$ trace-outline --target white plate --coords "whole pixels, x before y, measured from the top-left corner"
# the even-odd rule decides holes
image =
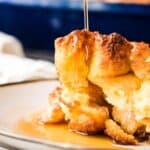
[[[56,85],[58,85],[58,81],[43,81],[41,82],[37,82],[11,85],[0,87],[0,143],[1,143],[12,148],[24,149],[33,150],[46,150],[53,149],[51,150],[68,149],[80,149],[84,149],[88,150],[93,148],[88,148],[88,147],[67,143],[63,143],[48,141],[36,138],[31,138],[24,135],[21,135],[17,133],[12,129],[14,129],[14,125],[19,118],[21,118],[26,115],[43,107],[48,101],[47,102],[49,92],[53,90]],[[127,148],[139,150],[150,150],[150,146],[140,146],[136,147],[132,146],[133,147],[127,147]]]

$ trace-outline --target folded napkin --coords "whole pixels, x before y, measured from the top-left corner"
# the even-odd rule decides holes
[[[3,33],[0,33],[0,85],[8,84],[12,83],[16,83],[26,81],[36,80],[43,79],[56,79],[57,77],[56,70],[53,63],[45,61],[41,60],[35,60],[24,57],[23,58],[24,54],[23,49],[21,43],[14,37],[7,35]]]
[[[11,36],[5,33],[1,32],[0,33],[0,53],[3,53],[16,55],[21,57],[25,56],[24,55],[23,47],[20,41],[13,36],[11,34]]]

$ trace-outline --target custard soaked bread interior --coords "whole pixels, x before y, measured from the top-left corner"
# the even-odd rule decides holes
[[[148,126],[142,120],[146,118],[149,120],[150,112],[150,106],[149,102],[150,94],[150,90],[147,88],[150,84],[150,60],[150,50],[149,45],[143,42],[130,42],[125,38],[118,34],[114,33],[108,35],[104,35],[97,32],[92,32],[85,30],[76,30],[65,36],[55,40],[55,62],[58,73],[61,86],[60,88],[55,90],[50,96],[50,104],[48,107],[48,111],[43,112],[41,119],[42,122],[58,123],[64,121],[68,123],[68,128],[73,131],[84,134],[96,134],[104,130],[106,134],[118,142],[124,144],[138,144],[138,141],[147,139],[146,128],[148,132]],[[60,115],[56,121],[55,119],[58,113]],[[129,122],[132,123],[130,129]]]

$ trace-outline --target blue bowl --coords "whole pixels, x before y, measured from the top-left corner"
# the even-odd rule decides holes
[[[38,49],[49,49],[54,50],[53,44],[56,37],[62,36],[76,29],[81,29],[84,27],[83,22],[83,10],[82,1],[75,1],[71,2],[68,0],[53,0],[49,0],[48,3],[26,3],[25,1],[17,2],[4,2],[0,2],[0,30],[14,35],[18,37],[24,44],[25,48]],[[89,3],[90,30],[97,30],[102,33],[118,32],[126,37],[131,40],[143,41],[150,42],[150,5],[121,4],[96,3]]]

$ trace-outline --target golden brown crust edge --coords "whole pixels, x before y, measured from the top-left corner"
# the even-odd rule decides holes
[[[149,50],[146,52],[142,51],[146,48],[149,49],[149,46],[146,44],[132,43],[128,41],[123,37],[119,34],[113,33],[109,35],[102,35],[97,32],[91,32],[84,30],[77,30],[64,37],[56,39],[55,44],[56,53],[55,54],[55,61],[60,80],[64,86],[71,89],[90,88],[89,83],[91,82],[93,85],[98,83],[99,80],[104,77],[114,77],[126,74],[129,72],[133,71],[137,77],[141,78],[145,78],[146,74],[150,72],[144,70],[144,75],[140,75],[143,74],[142,68],[140,63],[141,61],[139,54],[142,53],[142,61],[149,57]],[[93,132],[92,129],[89,130],[88,123],[86,128],[82,128],[82,124],[76,124],[76,122],[70,122],[69,127],[77,131],[85,132]],[[123,138],[127,138],[125,143],[128,143],[128,137],[121,131],[117,132],[123,134]],[[131,140],[131,144],[136,144],[133,138],[129,137]],[[116,134],[112,131],[108,130],[107,134]],[[94,130],[95,133],[97,131],[97,127]],[[111,135],[115,137],[119,135]],[[139,69],[139,73],[138,71],[137,67]],[[110,122],[110,124],[115,125]]]
[[[90,78],[91,78],[112,77],[125,74],[129,72],[130,70],[130,64],[129,57],[132,46],[125,38],[120,35],[116,33],[111,33],[113,34],[105,35],[101,36],[101,38],[100,40],[95,42],[95,50],[94,50],[90,66],[89,77]]]
[[[131,52],[130,59],[131,67],[133,71],[138,78],[145,79],[150,79],[150,48],[149,44],[142,42],[133,42],[131,43],[133,46],[133,48]]]
[[[116,141],[121,144],[126,144],[126,145],[130,144],[134,145],[138,144],[138,142],[133,135],[128,134],[121,129],[121,128],[117,123],[110,119],[108,119],[107,121],[106,119],[105,125],[105,129],[106,127],[105,132],[106,134]]]
[[[130,64],[129,57],[132,46],[125,38],[120,35],[116,33],[113,33],[109,35],[102,35],[97,32],[92,32],[84,30],[77,30],[73,32],[72,32],[66,36],[59,38],[55,40],[55,61],[57,69],[59,74],[60,80],[64,82],[65,84],[70,86],[70,84],[81,86],[79,84],[81,82],[82,86],[87,84],[87,76],[90,78],[100,77],[111,76],[116,76],[125,74],[129,72],[130,70]],[[71,79],[67,77],[74,77],[74,79]]]
[[[108,77],[112,77],[125,74],[129,72],[133,71],[138,78],[145,79],[150,79],[150,45],[143,42],[130,42],[125,38],[119,34],[115,33],[112,33],[108,35],[103,35],[97,32],[92,32],[85,30],[76,30],[63,37],[55,39],[55,51],[56,49],[55,60],[56,66],[61,80],[67,84],[73,84],[72,82],[80,83],[86,86],[87,82],[87,76],[92,82],[94,78]],[[66,76],[74,75],[74,81],[70,81],[70,79],[66,79]],[[67,73],[69,75],[66,75],[66,71]]]

